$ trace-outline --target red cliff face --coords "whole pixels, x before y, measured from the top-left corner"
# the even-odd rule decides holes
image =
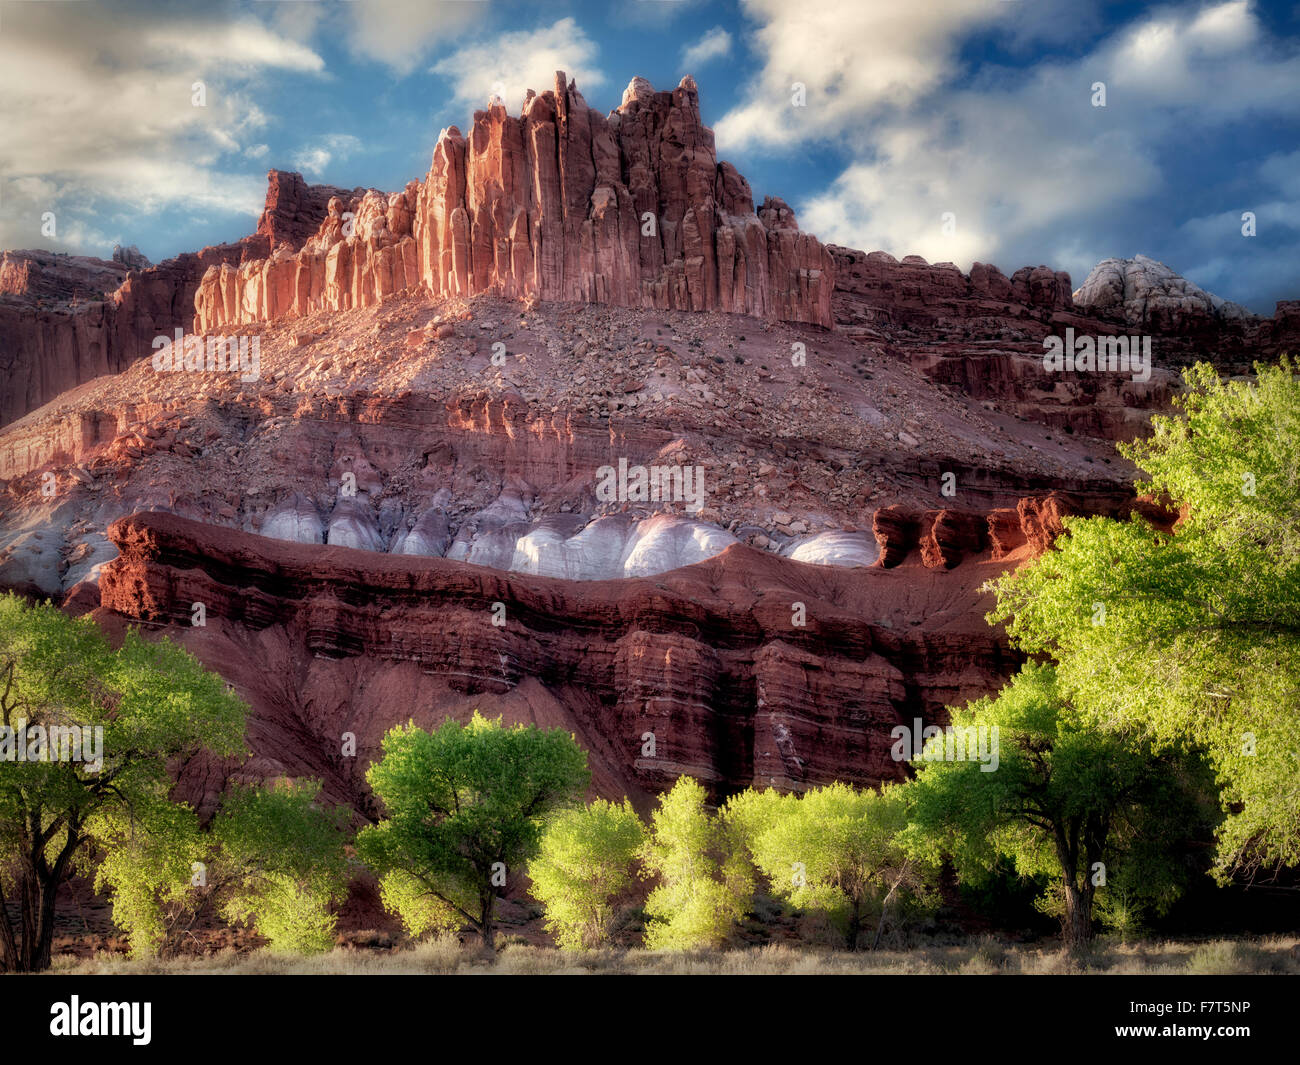
[[[529,94],[517,118],[500,104],[476,113],[468,137],[454,126],[441,134],[426,179],[392,195],[339,196],[328,203],[328,217],[298,254],[281,248],[265,260],[209,270],[197,295],[196,328],[202,332],[288,316],[377,305],[394,293],[418,288],[436,297],[481,294],[662,309],[735,312],[763,318],[830,326],[834,262],[817,239],[801,232],[784,202],[769,198],[756,211],[749,186],[731,165],[717,161],[712,132],[701,121],[695,82],[687,76],[673,92],[655,92],[643,78],[632,81],[619,108],[607,117],[590,109],[574,84],[560,73],[554,90]]]
[[[443,559],[420,559],[276,541],[163,514],[139,514],[113,524],[109,534],[121,553],[102,571],[100,620],[111,627],[130,620],[165,629],[230,680],[253,707],[251,774],[285,772],[320,774],[338,799],[364,803],[363,773],[386,729],[413,716],[426,725],[476,707],[516,719],[567,723],[591,753],[599,790],[618,795],[657,791],[689,772],[721,794],[752,783],[798,789],[833,780],[865,784],[902,777],[904,767],[890,755],[890,729],[914,718],[944,721],[943,707],[992,690],[1015,666],[1004,636],[981,620],[991,602],[980,586],[1009,565],[974,549],[954,569],[922,567],[914,554],[895,569],[808,566],[736,544],[717,558],[652,578],[612,582],[574,582],[505,573]],[[339,755],[344,731],[358,736],[358,757]],[[206,627],[190,625],[194,602],[206,604]],[[505,626],[492,624],[497,603],[504,605]],[[984,525],[987,516],[964,515],[971,527]]]

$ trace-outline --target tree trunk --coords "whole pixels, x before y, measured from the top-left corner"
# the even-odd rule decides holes
[[[872,945],[872,950],[877,949],[881,940],[888,906],[892,898],[908,872],[911,859],[906,859],[897,877],[882,901],[881,910]]]
[[[484,946],[489,951],[495,951],[494,895],[490,890],[480,895],[480,915],[479,928]]]
[[[58,880],[52,877],[42,882],[38,902],[37,927],[37,937],[34,954],[34,971],[43,971],[51,966],[52,944],[55,920],[56,897],[58,886]]]
[[[1092,912],[1093,892],[1090,885],[1082,890],[1077,887],[1073,881],[1067,879],[1064,884],[1065,904],[1065,915],[1063,919],[1063,937],[1067,948],[1073,952],[1086,946],[1092,939]]]
[[[0,885],[0,963],[3,967],[3,971],[12,973],[19,971],[19,958],[17,942],[14,936],[14,931],[9,919],[2,885]]]
[[[22,972],[39,972],[49,968],[51,963],[56,897],[58,882],[53,876],[41,876],[25,871],[22,887],[21,941],[16,945],[14,970]],[[12,933],[8,928],[5,920],[6,929],[0,935],[5,941],[5,954],[9,954]]]
[[[858,941],[861,930],[861,894],[854,895],[848,933],[848,949],[855,952],[858,948]]]

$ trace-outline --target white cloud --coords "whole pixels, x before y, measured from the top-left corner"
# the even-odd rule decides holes
[[[6,7],[0,45],[0,97],[5,100],[4,152],[0,154],[0,194],[5,208],[0,218],[0,247],[41,246],[107,254],[114,236],[100,220],[170,209],[197,208],[257,215],[265,191],[262,177],[222,170],[222,157],[235,156],[269,120],[254,101],[261,88],[260,76],[269,70],[319,75],[324,61],[308,48],[247,19],[233,22],[221,12],[178,15],[160,24],[157,11],[85,4],[70,18],[65,4],[26,4]],[[58,238],[52,241],[41,234],[40,217],[53,210],[58,220]],[[207,106],[193,106],[193,82],[203,81]]]
[[[886,107],[906,105],[941,84],[952,71],[958,43],[967,30],[1003,16],[1006,6],[984,0],[933,0],[927,3],[870,4],[857,0],[817,0],[811,3],[788,0],[742,0],[745,14],[758,23],[750,45],[764,63],[745,89],[746,101],[714,126],[719,148],[729,150],[754,145],[789,145],[810,136],[830,136]],[[805,86],[807,106],[792,106],[794,84]]]
[[[699,41],[683,49],[681,59],[681,67],[689,72],[715,59],[728,55],[732,46],[732,35],[721,26],[716,26],[701,37]]]
[[[293,154],[293,164],[307,176],[321,176],[333,160],[344,161],[360,148],[362,142],[356,137],[349,134],[328,134],[305,145]]]
[[[345,36],[346,44],[353,55],[383,63],[402,76],[410,74],[436,44],[474,25],[484,15],[485,3],[470,0],[369,0],[363,3],[347,4],[352,22]],[[288,6],[317,6],[309,4]]]
[[[962,89],[952,87],[963,73],[951,63],[965,34],[978,25],[978,14],[956,4],[943,25],[927,15],[914,26],[882,27],[873,15],[852,18],[841,35],[824,37],[825,67],[809,77],[808,108],[791,109],[785,81],[798,69],[813,69],[813,52],[784,5],[752,0],[747,10],[769,9],[771,20],[758,31],[767,65],[752,84],[749,98],[715,126],[721,148],[739,149],[834,141],[852,159],[832,185],[799,206],[801,225],[825,239],[855,247],[956,263],[965,270],[976,259],[1012,269],[1042,262],[1069,271],[1077,283],[1103,256],[1160,250],[1127,246],[1134,227],[1149,234],[1152,209],[1178,214],[1169,161],[1189,135],[1231,137],[1232,127],[1261,115],[1300,116],[1300,55],[1266,44],[1250,5],[1236,0],[1200,8],[1158,8],[1109,35],[1080,57],[1045,59],[1025,69],[986,67]],[[1222,222],[1165,231],[1170,264],[1189,273],[1197,261],[1208,265],[1199,283],[1211,288],[1221,258],[1242,254],[1239,234]],[[856,75],[841,69],[842,56],[874,52],[868,30],[887,36],[899,53],[885,68]],[[1259,175],[1300,199],[1286,177],[1292,160],[1277,156],[1263,165]],[[1284,200],[1260,206],[1260,218],[1284,226],[1297,205]],[[1091,107],[1091,85],[1106,82],[1108,107]],[[771,107],[762,94],[780,89],[784,106]],[[956,215],[955,232],[944,234],[943,213]],[[1226,204],[1224,211],[1250,209],[1250,205]],[[774,27],[793,37],[774,39]]]
[[[531,88],[539,92],[553,88],[555,72],[563,69],[585,91],[605,83],[605,76],[596,65],[597,46],[571,18],[564,18],[545,28],[501,34],[459,49],[436,64],[430,72],[445,76],[452,82],[454,104],[482,109],[493,94],[500,95],[513,114],[518,112],[526,91]]]
[[[205,26],[199,34],[193,26],[182,23],[159,26],[146,34],[141,43],[150,52],[170,52],[194,62],[211,65],[214,61],[224,66],[281,69],[303,72],[321,72],[324,68],[324,60],[312,50],[296,41],[277,34],[256,22],[241,21],[236,23]]]

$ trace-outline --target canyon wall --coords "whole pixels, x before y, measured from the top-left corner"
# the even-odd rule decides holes
[[[269,776],[285,770],[322,776],[337,801],[365,802],[363,775],[385,729],[412,716],[433,724],[456,706],[527,719],[545,705],[559,710],[590,752],[610,795],[660,791],[683,772],[698,777],[718,796],[752,784],[800,789],[837,779],[861,785],[904,777],[904,765],[890,757],[894,725],[946,720],[944,708],[995,688],[1017,662],[1002,633],[981,620],[992,601],[981,585],[1023,556],[1035,526],[1018,531],[1022,545],[998,561],[981,548],[948,565],[928,566],[915,549],[903,547],[896,566],[849,569],[801,564],[737,544],[715,558],[649,579],[579,582],[505,573],[444,559],[400,557],[277,541],[155,512],[119,520],[108,531],[120,554],[102,570],[98,618],[108,626],[136,621],[179,640],[226,677],[253,706],[251,772]],[[345,730],[358,736],[358,758],[341,758],[338,739]],[[206,627],[191,625],[192,603],[206,604]],[[504,604],[506,625],[493,625],[494,603]],[[804,624],[794,623],[795,603],[804,604]],[[990,515],[966,516],[982,526]]]

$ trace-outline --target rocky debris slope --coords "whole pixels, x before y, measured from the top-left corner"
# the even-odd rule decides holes
[[[981,621],[990,601],[980,586],[1024,553],[1000,561],[974,554],[951,572],[908,563],[895,569],[811,567],[736,544],[715,558],[653,578],[584,583],[505,574],[444,559],[418,559],[291,544],[155,513],[118,521],[109,533],[120,554],[103,569],[100,620],[138,622],[178,639],[233,683],[254,709],[251,774],[308,773],[324,778],[335,800],[365,804],[363,775],[385,729],[415,713],[427,724],[473,707],[527,721],[549,706],[552,720],[568,722],[591,753],[609,794],[657,791],[687,772],[722,793],[751,784],[799,789],[837,779],[865,785],[902,777],[904,768],[889,755],[895,724],[945,720],[943,707],[989,690],[1015,665],[1004,636]],[[344,731],[358,736],[357,758],[339,756]],[[206,604],[206,626],[191,625],[194,602]]]
[[[518,571],[596,580],[688,564],[737,540],[766,551],[830,565],[873,564],[872,514],[886,505],[982,512],[1054,490],[1116,500],[1131,498],[1127,469],[1108,444],[1024,421],[930,381],[890,354],[870,354],[855,338],[809,326],[758,322],[748,317],[545,303],[531,311],[516,301],[486,297],[438,302],[408,296],[377,307],[272,323],[262,331],[256,379],[229,370],[157,372],[148,359],[86,386],[0,431],[0,582],[55,595],[66,593],[104,557],[106,524],[138,510],[165,510],[209,523],[307,543],[343,544],[381,553],[433,555]],[[620,465],[691,473],[699,497],[609,498],[598,487]]]
[[[196,329],[203,332],[328,310],[376,306],[394,293],[418,289],[436,297],[481,295],[732,313],[830,326],[834,263],[817,238],[802,233],[785,202],[769,197],[756,211],[750,187],[732,165],[717,160],[712,131],[702,124],[695,81],[688,76],[672,92],[656,92],[644,78],[633,79],[619,107],[607,117],[590,109],[574,83],[558,72],[554,90],[527,93],[520,116],[511,116],[501,102],[475,114],[468,137],[454,126],[441,132],[427,178],[388,196],[375,192],[330,200],[328,217],[300,251],[278,246],[265,260],[210,269],[197,295]]]

